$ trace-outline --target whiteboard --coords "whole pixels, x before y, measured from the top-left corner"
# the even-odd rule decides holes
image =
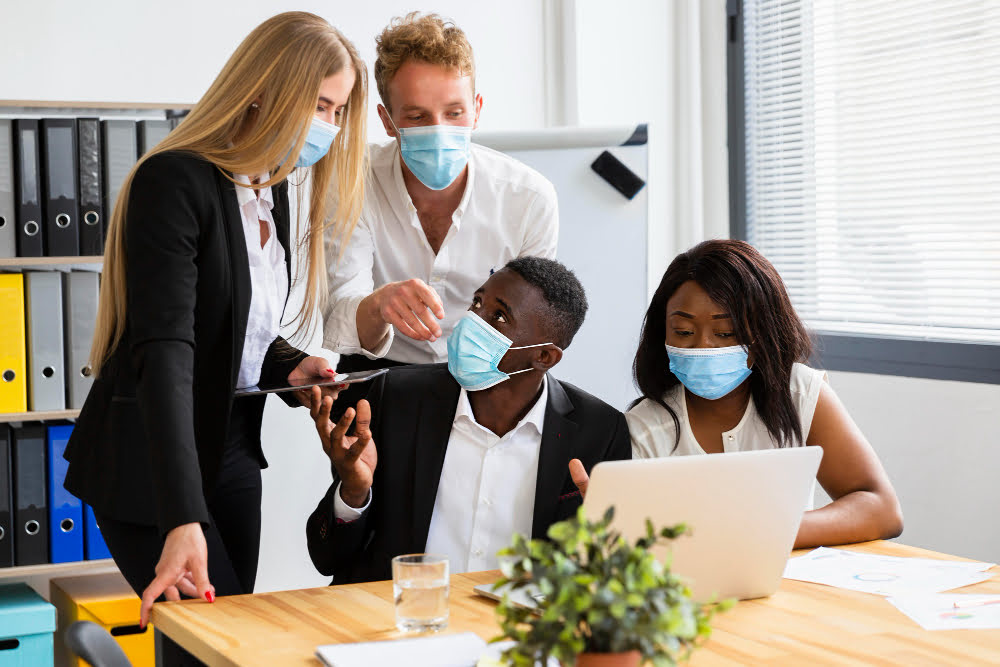
[[[648,174],[648,155],[644,125],[612,128],[561,128],[523,132],[475,132],[474,141],[510,155],[542,173],[553,183],[558,195],[560,225],[557,258],[575,272],[586,290],[589,306],[584,324],[552,374],[581,388],[623,411],[638,394],[632,384],[631,369],[647,304],[647,240],[649,183],[630,201],[589,168],[592,162],[606,149],[644,180]]]

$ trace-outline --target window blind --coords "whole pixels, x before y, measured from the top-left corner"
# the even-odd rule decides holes
[[[747,236],[779,269],[799,314],[813,330],[915,339],[1000,343],[1000,2],[983,0],[743,0]]]

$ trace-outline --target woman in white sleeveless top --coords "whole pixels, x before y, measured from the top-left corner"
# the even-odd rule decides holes
[[[847,543],[895,537],[902,532],[902,514],[896,495],[879,459],[833,391],[824,372],[804,365],[812,350],[809,335],[794,310],[777,270],[755,249],[744,241],[709,240],[678,256],[668,268],[648,308],[634,365],[634,377],[642,394],[627,414],[635,458],[758,450],[789,446],[818,445],[825,450],[817,479],[834,502],[805,514],[795,543],[796,548]]]

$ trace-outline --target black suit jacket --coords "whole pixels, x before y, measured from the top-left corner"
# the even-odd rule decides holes
[[[370,506],[356,522],[338,523],[333,514],[333,499],[339,481],[334,471],[334,482],[307,522],[307,539],[311,558],[321,574],[333,575],[335,584],[391,579],[391,558],[399,554],[424,552],[441,473],[461,390],[444,364],[395,368],[374,381],[368,395],[372,408],[372,432],[378,455]],[[531,537],[544,537],[550,524],[572,516],[583,501],[567,470],[570,459],[579,458],[589,472],[599,461],[631,458],[631,444],[624,414],[574,386],[549,376],[547,402],[540,448]]]
[[[187,522],[209,522],[203,489],[211,486],[219,470],[243,348],[251,297],[247,247],[234,184],[214,164],[185,153],[171,152],[150,157],[136,171],[128,200],[125,234],[127,309],[125,333],[89,393],[65,453],[69,463],[65,487],[107,517],[157,527],[164,532]],[[269,348],[262,372],[262,379],[286,378],[304,356],[279,337]],[[289,259],[289,209],[286,183],[273,187],[276,235]],[[259,436],[264,397],[248,398],[243,426],[260,457]]]

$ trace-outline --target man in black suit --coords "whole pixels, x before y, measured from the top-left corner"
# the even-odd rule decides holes
[[[448,340],[449,363],[396,368],[374,381],[366,398],[334,424],[330,419],[331,400],[315,399],[312,413],[325,450],[332,462],[334,482],[307,522],[308,547],[316,568],[339,584],[390,579],[392,556],[429,551],[448,555],[452,573],[496,568],[496,551],[509,544],[515,532],[542,538],[552,523],[572,516],[580,506],[590,470],[599,461],[631,458],[629,433],[622,413],[585,392],[548,374],[583,323],[587,305],[583,288],[573,273],[555,260],[523,256],[492,275],[475,294],[470,309]],[[355,435],[347,433],[356,416]]]

